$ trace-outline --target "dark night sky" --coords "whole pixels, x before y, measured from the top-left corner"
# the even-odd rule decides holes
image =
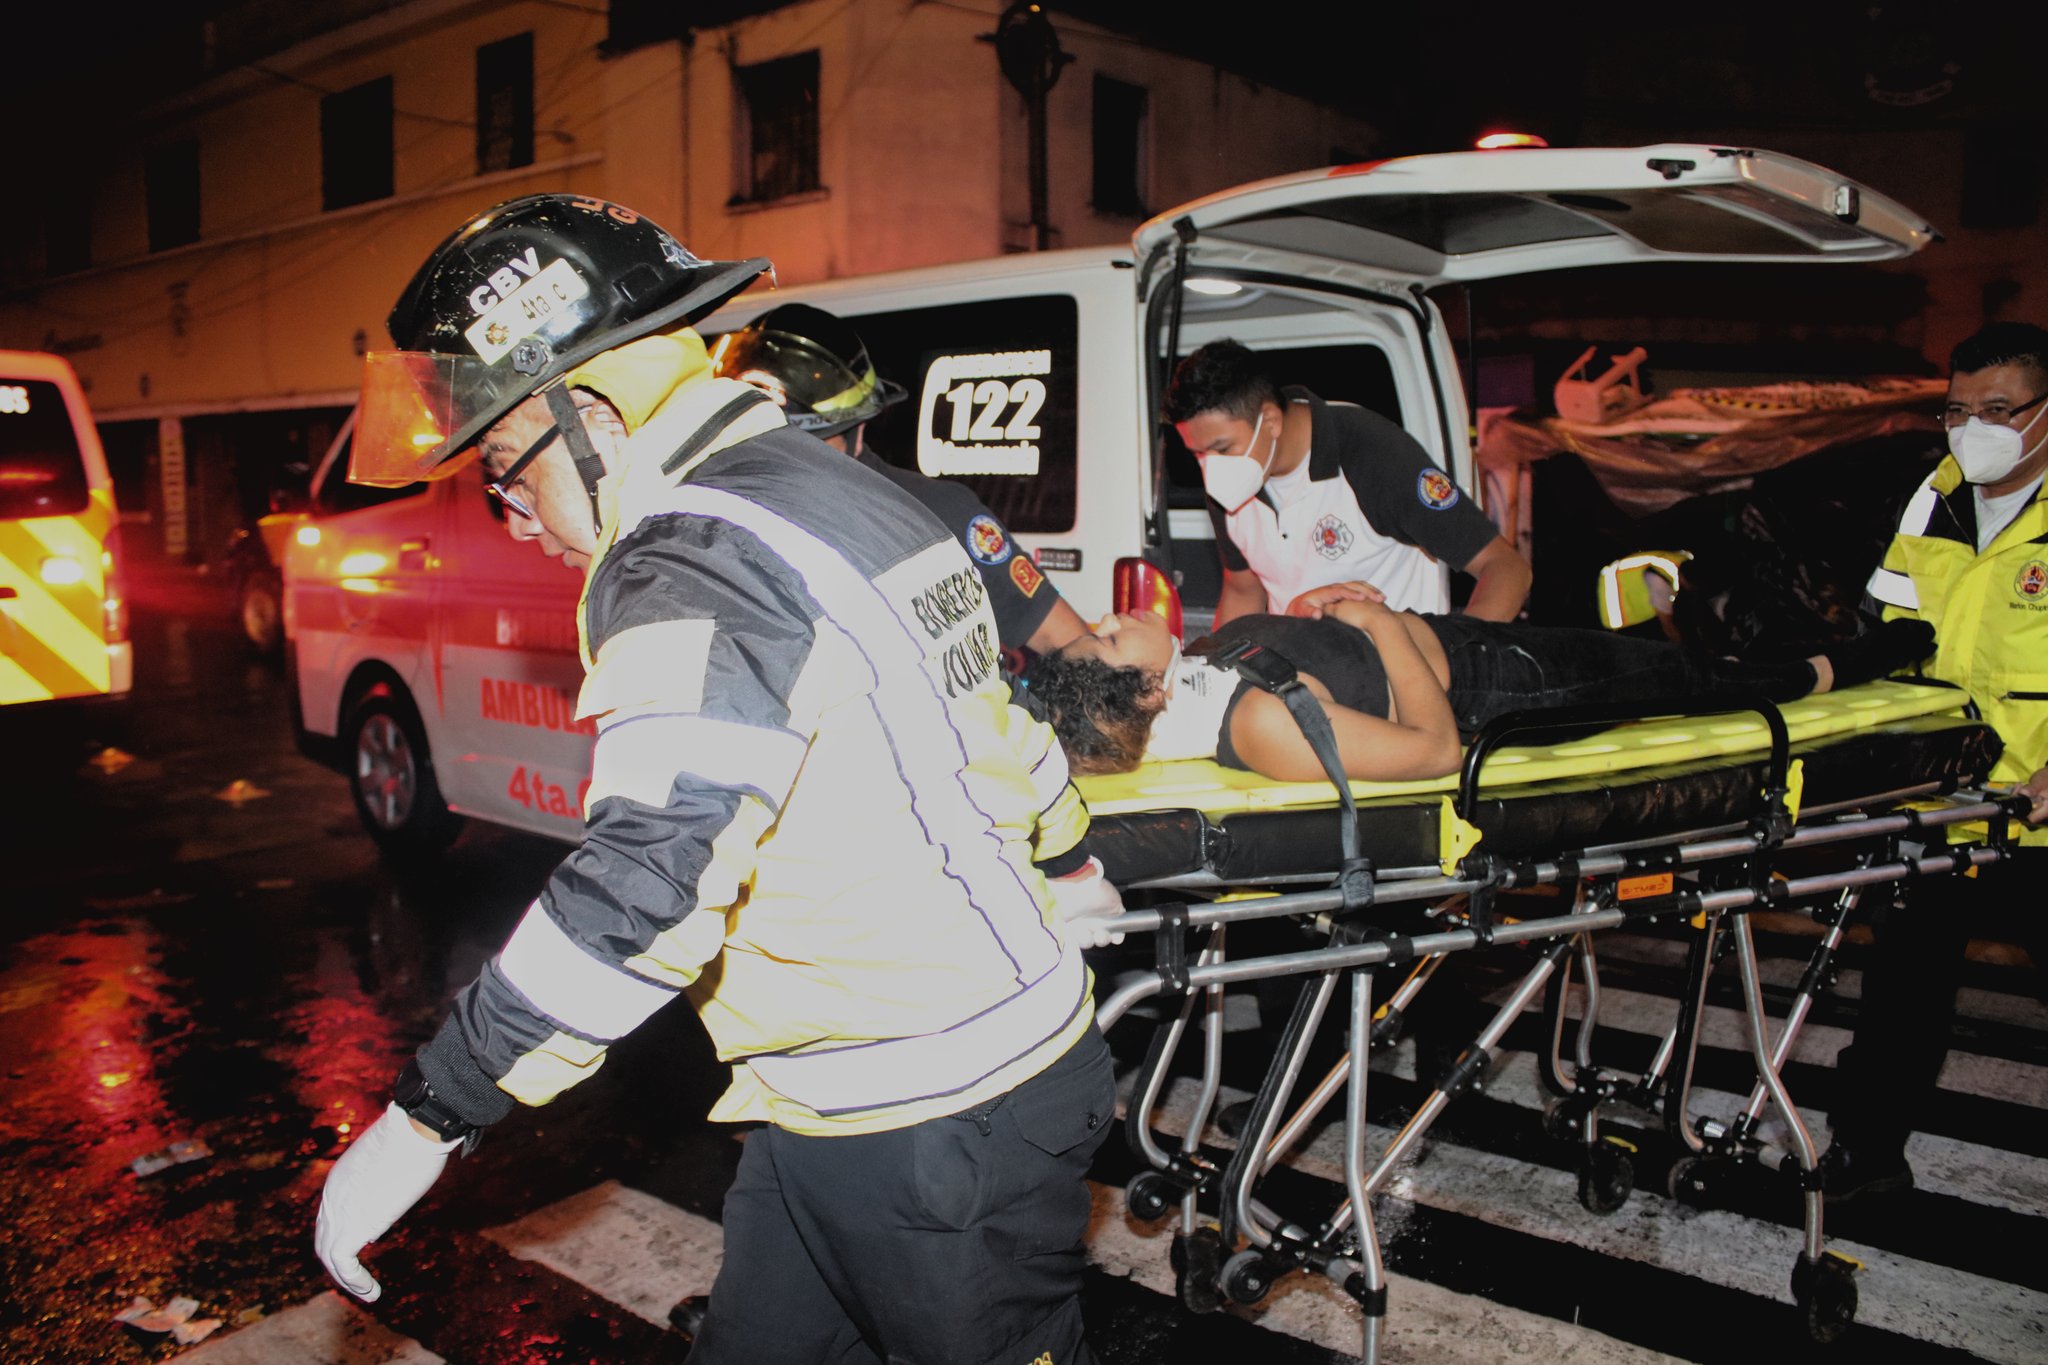
[[[1792,4],[1737,0],[1679,6],[1565,6],[1548,3],[1309,3],[1269,0],[1248,25],[1244,6],[1134,4],[1129,0],[1047,0],[1053,18],[1085,18],[1363,115],[1383,128],[1388,152],[1468,146],[1475,133],[1506,124],[1532,129],[1561,144],[1577,142],[1583,125],[1747,123],[1753,126],[1868,128],[2014,117],[2039,127],[2040,3],[1831,0]],[[213,17],[223,47],[282,48],[322,16],[387,8],[386,0],[333,0],[315,5],[234,3],[230,0],[158,0],[146,7],[46,4],[10,19],[17,51],[43,54],[12,74],[10,102],[78,117],[119,116],[201,72],[200,22]],[[614,16],[669,28],[714,25],[771,6],[762,0],[613,0]],[[1951,76],[1952,90],[1928,100],[1926,90]]]

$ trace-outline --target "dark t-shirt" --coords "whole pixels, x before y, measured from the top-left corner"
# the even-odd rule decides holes
[[[1350,404],[1326,402],[1303,387],[1282,389],[1283,400],[1307,404],[1311,417],[1308,487],[1284,508],[1276,507],[1268,489],[1233,517],[1211,498],[1208,504],[1223,565],[1234,572],[1255,568],[1253,557],[1268,557],[1260,576],[1279,607],[1304,588],[1358,577],[1375,582],[1397,599],[1395,606],[1420,610],[1441,609],[1449,604],[1408,594],[1420,590],[1404,580],[1415,571],[1389,566],[1414,562],[1411,550],[1386,558],[1387,541],[1415,547],[1443,564],[1461,570],[1498,535],[1492,523],[1403,428],[1380,414]],[[1257,546],[1248,557],[1245,544]]]
[[[1250,613],[1233,619],[1213,635],[1187,644],[1186,653],[1191,657],[1211,657],[1237,641],[1249,641],[1266,647],[1329,688],[1337,703],[1378,717],[1389,715],[1389,684],[1376,646],[1367,634],[1335,619],[1309,619]],[[1225,767],[1247,769],[1230,740],[1231,719],[1246,693],[1257,685],[1241,678],[1222,716],[1215,759]]]
[[[928,509],[961,540],[985,584],[1004,648],[1021,649],[1061,598],[1059,593],[1046,579],[1028,553],[1022,552],[1010,533],[968,487],[954,481],[933,479],[916,471],[899,468],[877,457],[872,451],[864,448],[857,458],[862,465],[886,477]]]

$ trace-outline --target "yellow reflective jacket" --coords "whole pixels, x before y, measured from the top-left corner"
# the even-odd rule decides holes
[[[597,722],[585,839],[553,876],[504,949],[458,1001],[450,1022],[420,1055],[437,1095],[475,1098],[480,1091],[543,1104],[601,1066],[606,1047],[678,995],[687,993],[710,1033],[733,1082],[711,1115],[724,1120],[762,1120],[810,1134],[883,1131],[979,1105],[1025,1081],[1066,1052],[1093,1019],[1090,975],[1051,909],[1045,872],[1075,859],[1088,819],[1051,729],[1010,703],[982,580],[957,538],[890,482],[787,425],[748,385],[703,376],[661,391],[599,489],[600,537],[579,610],[587,675],[577,712]],[[647,382],[615,365],[594,387]],[[495,1117],[488,1096],[475,1100],[471,1122]]]
[[[2004,753],[1990,776],[1994,784],[2022,783],[2048,763],[2048,485],[1980,553],[1976,548],[1975,500],[1953,457],[1945,458],[1910,500],[1870,590],[1888,617],[1917,616],[1934,625],[1938,648],[1928,674],[1966,689],[2004,741]],[[2048,828],[2019,831],[2022,844],[2048,847]]]

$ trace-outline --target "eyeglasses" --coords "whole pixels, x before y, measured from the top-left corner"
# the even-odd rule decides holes
[[[511,490],[520,481],[524,471],[559,435],[559,429],[551,425],[509,466],[498,476],[485,482],[485,491],[513,513],[527,520],[538,521],[538,515],[525,498]]]
[[[500,480],[486,481],[485,492],[512,513],[524,519],[538,521],[537,514],[520,495],[514,492]]]
[[[2016,418],[2048,399],[2048,391],[2032,400],[2016,406],[1994,401],[1973,410],[1961,404],[1951,403],[1944,408],[1943,421],[1947,427],[1961,426],[1973,416],[1990,425],[2013,426]]]

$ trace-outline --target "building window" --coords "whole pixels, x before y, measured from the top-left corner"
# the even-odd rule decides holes
[[[755,65],[735,68],[738,181],[734,202],[763,202],[819,189],[819,54],[813,51]]]
[[[530,165],[534,158],[533,45],[530,31],[479,47],[476,54],[477,134],[477,168],[480,175]]]
[[[1098,74],[1094,79],[1092,127],[1093,155],[1092,205],[1098,212],[1131,217],[1146,217],[1143,191],[1148,94],[1144,88]]]
[[[149,251],[162,251],[196,242],[200,235],[199,154],[197,141],[188,140],[149,150],[144,157],[147,234]]]
[[[388,197],[393,193],[392,80],[384,76],[321,99],[322,187],[324,208],[330,210]]]

